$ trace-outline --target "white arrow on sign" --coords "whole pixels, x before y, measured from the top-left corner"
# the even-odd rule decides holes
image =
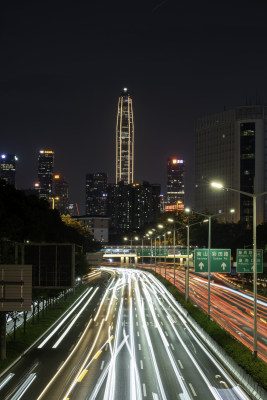
[[[205,266],[204,265],[201,261],[201,263],[199,263],[199,266],[201,270],[203,270],[201,269]]]
[[[226,264],[224,263],[222,263],[221,266],[223,269],[224,271],[226,267]]]

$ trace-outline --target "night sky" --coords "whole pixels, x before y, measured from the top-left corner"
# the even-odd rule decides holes
[[[17,167],[17,188],[30,188],[37,177],[37,160],[39,149],[51,149],[55,151],[55,172],[61,173],[70,184],[71,199],[79,204],[80,214],[84,213],[85,191],[85,173],[107,171],[109,183],[115,182],[115,135],[117,104],[123,87],[129,88],[133,101],[135,132],[135,182],[147,180],[151,183],[160,183],[164,193],[166,182],[166,166],[168,157],[177,156],[186,160],[186,203],[193,204],[194,165],[194,120],[205,115],[242,105],[267,102],[267,2],[259,0],[191,1],[167,0],[141,1],[29,1],[21,0],[1,2],[0,17],[1,47],[0,80],[1,84],[0,99],[0,152],[15,154],[20,158]]]

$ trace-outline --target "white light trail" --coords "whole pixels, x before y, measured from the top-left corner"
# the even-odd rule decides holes
[[[92,322],[92,319],[91,319],[88,324],[79,340],[74,348],[67,358],[63,363],[57,372],[44,389],[41,393],[37,399],[38,400],[40,400],[47,391],[52,384],[63,369],[72,356],[75,352],[77,348],[83,339]]]
[[[211,283],[211,286],[219,287],[220,289],[231,292],[238,296],[242,297],[249,300],[253,302],[253,297],[246,294],[237,290],[233,289],[232,289],[228,287],[213,283]],[[257,303],[265,307],[267,307],[267,302],[262,301],[262,300],[257,299]],[[206,284],[207,282],[197,278],[194,278],[194,280],[199,281]]]
[[[84,370],[84,369],[88,369],[85,367],[88,362],[90,356],[95,346],[102,328],[104,321],[104,319],[102,319],[102,321],[100,325],[96,336],[94,341],[86,358],[72,382],[72,383],[67,391],[67,392],[64,397],[64,399],[66,399],[70,396],[69,395],[74,388],[77,383],[77,380],[78,378]]]
[[[13,376],[15,376],[15,375],[14,373],[10,373],[0,384],[0,390],[8,383]]]
[[[64,331],[64,332],[59,338],[56,343],[51,347],[53,348],[57,348],[57,347],[61,342],[70,330],[75,323],[76,321],[80,316],[84,310],[90,302],[99,288],[100,287],[97,287],[90,297],[72,321]]]
[[[115,376],[116,357],[118,345],[118,341],[120,330],[121,322],[121,318],[123,303],[123,298],[121,298],[120,306],[118,314],[114,344],[114,350],[113,354],[111,358],[110,366],[107,381],[104,396],[104,400],[113,400],[114,398],[115,386]]]
[[[21,399],[21,398],[25,393],[36,378],[36,373],[31,373],[25,381],[20,388],[10,400],[17,400]]]
[[[58,323],[56,327],[46,338],[37,348],[42,348],[50,339],[60,328],[64,323],[76,309],[81,303],[88,295],[92,289],[91,287],[80,299],[76,305],[68,312],[67,311],[67,315]]]
[[[113,284],[114,278],[113,279],[110,284],[106,290],[106,291],[103,297],[99,307],[96,315],[94,319],[95,322],[97,319],[103,304],[107,296],[111,286]]]
[[[159,387],[160,392],[163,400],[167,400],[167,396],[166,396],[162,382],[159,371],[151,340],[148,330],[145,318],[145,315],[144,306],[141,300],[141,297],[138,285],[136,285],[136,292],[138,303],[140,309],[140,313],[143,325],[144,333],[145,331],[146,338],[149,348],[153,364],[154,369]]]

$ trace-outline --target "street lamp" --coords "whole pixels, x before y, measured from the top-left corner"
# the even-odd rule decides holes
[[[158,236],[159,240],[159,262],[161,262],[160,251],[160,243],[161,245],[160,240],[160,235]],[[163,229],[165,227],[161,224],[159,224],[156,226],[160,229]],[[161,270],[160,271],[161,273]]]
[[[223,189],[229,191],[235,192],[252,198],[253,200],[253,281],[254,303],[254,347],[253,345],[254,353],[254,357],[257,358],[257,245],[256,240],[257,242],[256,231],[257,223],[256,216],[257,218],[256,211],[256,202],[257,198],[267,194],[267,191],[259,193],[250,193],[224,186],[218,182],[211,182],[211,186],[218,189]]]
[[[196,225],[210,221],[208,219],[201,221],[195,223],[189,224],[189,216],[188,218],[188,224],[186,225],[187,231],[187,265],[185,269],[185,300],[188,301],[189,299],[189,246],[190,248],[189,233],[190,227]],[[210,273],[208,272],[208,316],[209,318],[210,302]],[[210,259],[208,254],[208,271],[210,270]],[[185,212],[187,213],[191,212],[191,208],[185,208]],[[194,213],[207,217],[207,215],[203,214],[193,211]]]
[[[175,220],[170,218],[168,218],[168,222],[172,223],[174,224],[173,235],[173,250],[174,256],[173,265],[174,273],[173,277],[174,281],[174,287],[175,285],[175,254],[176,250],[175,245]]]
[[[216,214],[210,215],[204,214],[194,210],[192,210],[193,213],[203,216],[207,218],[208,219],[201,222],[207,222],[209,223],[208,228],[208,320],[210,317],[210,275],[211,271],[210,262],[211,239],[211,219],[214,217],[224,214],[224,212],[221,212]],[[231,208],[230,213],[234,213],[235,211],[236,210],[232,209]],[[188,208],[185,209],[186,212],[190,212],[191,210]]]
[[[59,200],[60,199],[57,195],[56,197],[52,196],[54,197],[49,197],[49,200],[52,200],[52,208],[54,211],[55,207],[55,200]]]

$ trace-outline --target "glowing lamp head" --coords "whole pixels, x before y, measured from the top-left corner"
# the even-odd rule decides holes
[[[217,182],[211,182],[211,186],[218,189],[222,189],[223,187],[223,185],[221,183]]]

